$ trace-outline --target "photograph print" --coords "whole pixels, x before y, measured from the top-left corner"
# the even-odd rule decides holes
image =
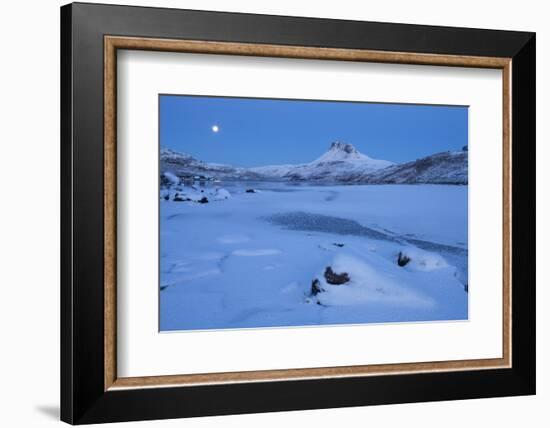
[[[272,99],[163,94],[159,96],[159,206],[160,262],[159,291],[160,331],[175,331],[320,326],[349,324],[431,322],[468,320],[468,106],[459,106],[286,99]]]

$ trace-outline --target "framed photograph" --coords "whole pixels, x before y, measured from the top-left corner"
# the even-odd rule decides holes
[[[62,194],[61,373],[61,420],[75,424],[535,394],[535,37],[533,33],[75,3],[61,8],[61,187]]]

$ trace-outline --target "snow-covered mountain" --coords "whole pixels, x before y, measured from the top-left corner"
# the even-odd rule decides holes
[[[175,174],[181,178],[191,177],[195,177],[219,179],[254,180],[260,180],[264,177],[248,169],[244,168],[235,167],[228,165],[212,163],[207,163],[196,159],[189,155],[165,148],[161,148],[160,155],[160,167],[161,173],[169,171]]]
[[[359,174],[365,174],[391,166],[393,162],[382,160],[373,159],[359,152],[353,145],[340,142],[333,142],[327,152],[317,159],[310,163],[293,165],[280,165],[251,168],[251,171],[258,173],[262,175],[275,177],[280,179],[297,180],[347,181],[350,175]]]
[[[373,159],[361,153],[352,145],[337,141],[332,143],[328,151],[323,154],[323,155],[313,162],[313,164],[318,164],[328,162],[354,162],[358,161],[363,162],[367,162],[376,168],[387,166],[394,163],[387,161]]]
[[[384,169],[357,177],[352,181],[378,184],[386,183],[389,184],[413,184],[417,183],[446,184],[468,184],[468,152],[465,150],[461,151],[437,153],[417,160],[401,164],[394,165]]]
[[[183,178],[199,177],[209,179],[236,180],[261,180],[306,181],[355,183],[404,183],[468,184],[467,151],[438,153],[421,159],[401,164],[395,164],[389,161],[373,159],[359,152],[353,145],[340,142],[333,142],[324,154],[310,163],[266,166],[250,168],[235,167],[228,165],[202,162],[187,154],[182,154],[166,148],[161,149],[160,158],[161,172],[169,171]]]

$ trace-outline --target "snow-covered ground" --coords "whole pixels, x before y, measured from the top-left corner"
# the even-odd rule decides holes
[[[467,186],[421,185],[316,185],[262,182],[226,182],[178,190],[180,201],[174,201],[175,188],[161,191],[160,211],[160,330],[216,329],[318,325],[354,323],[462,320],[468,317],[467,268]],[[348,281],[340,285],[329,284],[325,275],[327,266],[337,275],[347,274]],[[400,255],[411,260],[403,266],[397,264]]]

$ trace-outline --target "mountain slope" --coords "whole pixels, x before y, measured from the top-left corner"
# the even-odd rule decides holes
[[[262,179],[262,176],[245,168],[234,167],[229,165],[211,163],[207,163],[196,159],[188,154],[180,153],[163,147],[160,152],[160,168],[161,174],[168,171],[177,175],[181,178],[188,177],[200,177],[224,179],[249,180]]]
[[[373,159],[361,153],[352,145],[339,142],[333,142],[327,152],[317,159],[310,163],[293,165],[279,165],[251,168],[251,171],[258,173],[265,176],[274,177],[281,179],[296,180],[346,181],[351,174],[366,174],[393,165],[393,163],[389,161]]]
[[[182,154],[166,148],[161,149],[160,158],[161,173],[169,171],[183,178],[199,177],[209,179],[234,180],[259,180],[337,182],[353,184],[413,184],[418,183],[429,184],[468,184],[468,153],[466,149],[458,152],[442,152],[409,162],[396,164],[389,161],[373,159],[359,152],[350,144],[334,142],[324,154],[310,163],[266,166],[250,168],[235,167],[228,165],[202,162],[187,154]]]
[[[355,177],[352,181],[357,182],[380,184],[410,184],[421,183],[425,184],[429,183],[434,184],[468,184],[468,151],[460,151],[458,152],[442,152],[409,162],[401,164],[394,165],[384,169]]]

